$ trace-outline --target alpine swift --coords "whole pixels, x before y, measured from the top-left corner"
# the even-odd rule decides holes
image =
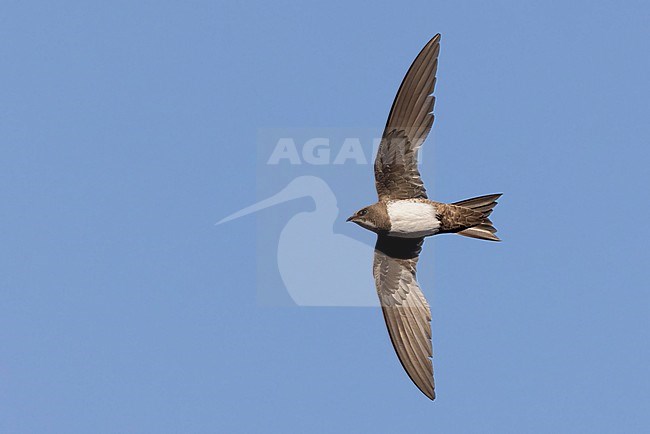
[[[416,265],[425,237],[448,232],[485,240],[500,241],[489,217],[501,194],[486,195],[449,204],[429,200],[417,166],[417,153],[433,125],[434,90],[440,45],[440,33],[431,39],[417,56],[403,80],[391,108],[374,164],[375,180],[379,201],[360,210],[346,220],[377,233],[373,266],[375,284],[390,338],[401,364],[415,385],[432,401],[435,397],[432,359],[431,327],[431,311],[416,279]]]

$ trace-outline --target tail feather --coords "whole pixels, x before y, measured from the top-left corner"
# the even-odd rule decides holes
[[[497,203],[496,200],[503,195],[501,194],[494,194],[481,196],[460,201],[452,203],[454,205],[461,206],[473,209],[479,211],[483,211],[483,209],[491,211]]]
[[[502,241],[493,233],[496,231],[492,226],[491,229],[487,228],[483,225],[479,225],[456,233],[468,237],[474,238],[493,241]]]
[[[501,241],[495,234],[497,231],[489,218],[488,218],[497,204],[497,200],[502,194],[492,194],[469,199],[453,203],[455,205],[465,207],[483,213],[484,219],[480,224],[458,232],[457,233],[464,236],[481,239],[495,241]]]

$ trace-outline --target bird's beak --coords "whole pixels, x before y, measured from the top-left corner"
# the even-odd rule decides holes
[[[355,216],[353,215],[346,219],[346,222],[349,222],[354,221]]]

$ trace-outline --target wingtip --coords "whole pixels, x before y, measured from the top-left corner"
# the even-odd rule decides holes
[[[435,389],[435,385],[429,384],[422,384],[415,381],[408,371],[407,372],[407,373],[420,392],[429,399],[429,400],[434,401],[436,397]]]
[[[434,44],[439,44],[439,43],[441,39],[441,34],[439,33],[437,33],[430,39],[426,45],[427,46],[436,45]]]

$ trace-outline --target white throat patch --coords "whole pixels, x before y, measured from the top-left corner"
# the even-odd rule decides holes
[[[387,210],[391,224],[391,228],[389,235],[398,237],[409,238],[415,238],[432,235],[438,232],[440,226],[440,222],[436,217],[436,210],[434,204],[405,200],[400,200],[387,203]]]

